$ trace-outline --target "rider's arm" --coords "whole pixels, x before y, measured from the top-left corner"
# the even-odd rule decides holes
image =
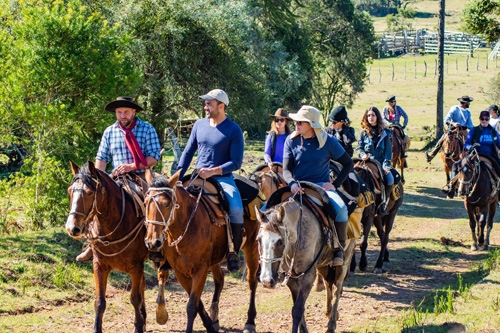
[[[471,147],[473,143],[474,132],[474,128],[473,128],[468,132],[464,146],[464,149],[469,150]]]
[[[402,107],[398,106],[398,108],[402,117],[404,118],[404,121],[402,127],[405,128],[407,126],[408,122],[409,119],[407,114]]]
[[[344,152],[344,154],[340,156],[341,157],[335,160],[340,163],[342,165],[342,169],[333,183],[333,184],[336,189],[340,187],[347,177],[352,170],[354,165],[353,161],[347,153],[348,152]]]
[[[364,144],[363,140],[364,134],[363,136],[364,131],[362,129],[359,134],[359,135],[356,147],[356,153],[358,154],[359,158],[363,159],[367,154],[364,150]]]

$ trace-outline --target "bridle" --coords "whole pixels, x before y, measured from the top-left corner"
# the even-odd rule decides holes
[[[97,192],[100,188],[100,184],[99,180],[92,178],[92,181],[94,181],[96,186],[93,197],[92,207],[87,214],[78,211],[73,209],[75,205],[72,205],[71,210],[68,215],[76,215],[83,216],[83,222],[84,226],[87,226],[89,220],[90,220],[94,217],[96,213],[98,214],[102,214],[97,207]],[[72,198],[75,193],[81,193],[80,197],[82,201],[83,206],[85,209],[85,193],[84,188],[86,186],[81,178],[79,178],[74,180],[70,187],[72,191]]]

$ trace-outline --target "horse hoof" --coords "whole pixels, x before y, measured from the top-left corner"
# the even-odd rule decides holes
[[[471,245],[470,250],[473,251],[478,251],[478,247],[475,245]]]
[[[365,272],[367,270],[367,266],[359,266],[359,270]]]
[[[212,326],[216,332],[219,332],[220,328],[219,322],[217,319],[217,321],[212,323]]]
[[[169,318],[168,317],[168,313],[165,309],[165,308],[162,309],[158,308],[156,312],[156,320],[159,325],[165,325],[167,322]]]
[[[243,333],[256,333],[256,327],[255,325],[247,324],[246,324],[244,328],[244,329]]]
[[[379,267],[375,267],[373,273],[377,274],[381,274],[386,272],[385,271],[384,269]]]

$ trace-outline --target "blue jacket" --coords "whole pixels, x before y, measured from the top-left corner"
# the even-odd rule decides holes
[[[388,129],[383,129],[382,134],[375,148],[373,140],[365,130],[360,131],[359,137],[357,143],[356,151],[359,157],[362,158],[367,154],[371,154],[375,160],[381,163],[384,170],[389,170],[391,167],[392,152],[392,148],[390,138],[390,133]]]

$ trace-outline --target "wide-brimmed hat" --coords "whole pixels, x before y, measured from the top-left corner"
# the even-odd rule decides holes
[[[121,96],[122,97],[118,97],[113,101],[107,104],[104,108],[107,111],[111,112],[115,112],[116,108],[122,107],[126,107],[135,109],[137,111],[142,111],[143,109],[142,107],[133,102],[133,100],[131,97]]]
[[[466,95],[463,96],[457,99],[459,101],[463,103],[468,102],[470,103],[471,102],[474,100],[473,98]]]
[[[387,97],[386,102],[396,101],[394,100],[396,100],[396,96],[395,95],[391,95]]]
[[[329,120],[334,121],[341,122],[339,121],[349,122],[348,116],[347,115],[347,111],[345,107],[346,106],[340,105],[342,106],[337,106],[337,107],[333,109],[329,116]]]
[[[479,119],[483,117],[491,118],[490,117],[490,112],[488,110],[484,110],[482,111],[481,111],[479,115]]]
[[[323,126],[321,122],[321,112],[317,109],[311,106],[303,105],[297,113],[290,113],[289,117],[295,121],[308,122],[314,130],[319,143],[319,148],[322,148],[326,142],[328,135],[323,129]],[[295,130],[293,137],[298,134]]]
[[[288,120],[292,120],[289,116],[289,112],[282,108],[278,108],[275,113],[274,115],[270,114],[269,117],[273,119],[280,118],[284,118]]]
[[[210,90],[207,94],[199,96],[200,99],[207,100],[217,100],[223,103],[227,106],[229,105],[229,100],[228,96],[223,90],[219,89]]]

